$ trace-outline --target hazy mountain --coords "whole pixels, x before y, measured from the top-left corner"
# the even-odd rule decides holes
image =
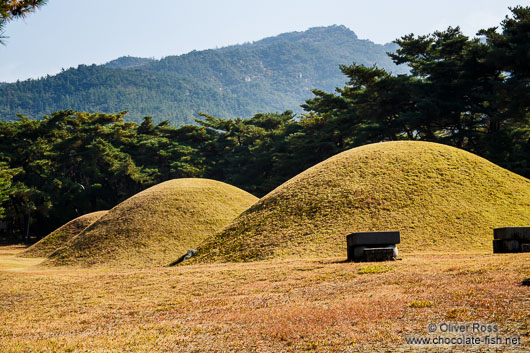
[[[174,124],[193,123],[199,111],[220,117],[248,117],[257,112],[271,112],[288,110],[301,111],[299,105],[312,96],[311,90],[316,88],[328,91],[344,86],[346,79],[339,69],[340,64],[356,63],[371,66],[375,64],[394,73],[405,73],[408,68],[395,66],[385,52],[395,50],[396,44],[379,45],[367,40],[361,40],[350,30],[344,26],[316,27],[303,32],[287,33],[253,42],[217,49],[197,51],[178,56],[169,56],[159,60],[123,56],[104,65],[79,66],[45,78],[8,84],[0,87],[0,120],[13,120],[18,112],[34,119],[61,109],[74,109],[82,111],[110,113],[127,110],[129,120],[140,121],[147,115],[152,116],[155,122],[169,120]]]

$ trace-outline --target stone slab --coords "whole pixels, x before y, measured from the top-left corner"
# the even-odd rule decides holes
[[[505,251],[508,252],[519,252],[520,250],[520,244],[518,240],[503,240],[503,246]]]
[[[400,231],[384,231],[380,232],[358,232],[347,235],[347,246],[358,246],[362,245],[367,246],[374,247],[378,245],[394,245],[400,243]]]
[[[347,260],[349,261],[353,261],[354,259],[354,249],[356,248],[348,246],[347,247]]]
[[[366,248],[364,251],[364,261],[371,262],[385,261],[389,261],[394,260],[394,252],[392,248]]]
[[[352,249],[353,257],[351,258],[357,260],[365,258],[364,257],[364,250],[367,248],[364,246],[354,246],[356,247],[351,246],[350,249]]]
[[[530,243],[524,243],[522,244],[521,245],[521,252],[530,252]]]
[[[504,253],[505,251],[503,245],[503,241],[498,239],[494,239],[493,242],[493,253]]]
[[[512,253],[521,252],[522,250],[520,242],[517,240],[506,240],[494,239],[493,242],[493,252],[496,253]]]
[[[499,240],[521,240],[530,241],[530,227],[505,227],[499,228],[494,229],[494,239]]]
[[[362,262],[363,261],[383,261],[390,260],[394,259],[398,257],[398,248],[394,245],[389,246],[367,247],[364,246],[348,247],[348,261]],[[389,255],[391,251],[393,255]],[[386,255],[380,255],[384,253]],[[381,259],[378,258],[381,257]]]

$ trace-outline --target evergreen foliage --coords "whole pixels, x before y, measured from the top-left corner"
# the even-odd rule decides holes
[[[44,5],[48,0],[0,0],[0,44],[4,44],[4,39],[3,35],[4,31],[4,27],[7,22],[18,18],[22,18],[26,17],[28,13],[34,12],[38,8]]]
[[[452,145],[473,152],[522,175],[530,176],[529,161],[529,108],[530,100],[528,39],[530,35],[530,7],[517,7],[512,9],[513,17],[502,21],[500,32],[496,28],[480,31],[482,38],[467,38],[458,27],[424,36],[405,35],[396,41],[400,48],[390,55],[396,64],[407,64],[411,69],[410,74],[393,76],[381,68],[358,65],[342,66],[342,70],[349,80],[346,86],[333,94],[314,90],[316,97],[306,102],[305,109],[326,118],[339,121],[339,125],[350,129],[347,145],[351,147],[373,142],[404,139],[432,141]]]

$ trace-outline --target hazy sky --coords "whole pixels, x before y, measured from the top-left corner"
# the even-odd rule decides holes
[[[347,26],[363,39],[369,39],[377,43],[387,43],[407,33],[425,34],[459,25],[467,35],[473,36],[478,29],[495,26],[509,13],[508,7],[519,5],[530,6],[530,0],[509,1],[505,0],[446,0],[442,1],[422,0],[272,0],[264,1],[240,0],[159,0],[155,1],[135,0],[49,0],[47,5],[25,19],[12,22],[6,26],[7,45],[0,47],[0,81],[9,82],[51,74],[79,64],[100,64],[125,55],[160,58],[165,56],[182,54],[194,50],[206,49],[253,41],[285,32],[306,30],[311,27],[337,24]]]

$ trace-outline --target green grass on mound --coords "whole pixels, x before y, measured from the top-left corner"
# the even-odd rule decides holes
[[[184,178],[171,180],[154,186],[139,193],[124,201],[115,207],[62,248],[52,254],[46,265],[80,265],[84,266],[101,264],[137,267],[166,265],[182,255],[189,249],[196,247],[206,237],[218,231],[251,205],[257,201],[256,197],[238,188],[221,182],[205,179]]]
[[[83,215],[72,220],[57,229],[27,249],[18,256],[23,257],[35,258],[39,257],[47,257],[55,251],[66,244],[70,240],[79,234],[87,227],[104,215],[108,211],[98,211]]]
[[[307,170],[283,184],[264,197],[227,227],[199,247],[199,257],[194,261],[250,261],[270,258],[346,256],[346,235],[352,232],[369,231],[400,230],[402,236],[401,253],[424,251],[444,252],[465,251],[491,251],[492,227],[530,225],[530,181],[468,152],[444,145],[424,142],[388,142],[368,145],[343,152]]]

